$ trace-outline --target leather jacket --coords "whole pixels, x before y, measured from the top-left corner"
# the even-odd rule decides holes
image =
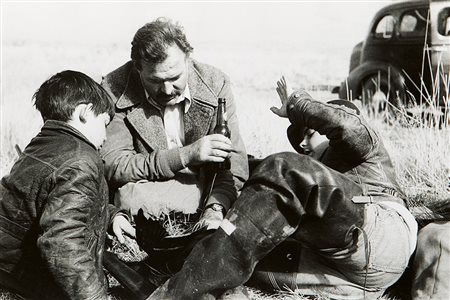
[[[102,260],[106,231],[112,217],[119,210],[108,204],[108,191],[103,169],[103,163],[95,147],[78,131],[64,122],[49,120],[44,125],[41,131],[28,145],[12,168],[11,172],[1,180],[0,223],[0,271],[11,275],[34,298],[65,299],[107,299],[107,286],[102,267]]]
[[[313,100],[306,92],[301,90],[295,92],[290,96],[287,109],[289,119],[292,124],[288,129],[288,136],[292,145],[298,152],[303,153],[299,145],[303,138],[305,127],[315,130],[329,139],[329,145],[319,160],[327,166],[344,174],[361,186],[364,195],[375,196],[375,199],[384,199],[388,200],[397,199],[403,203],[399,198],[406,199],[396,179],[395,170],[388,153],[377,132],[370,127],[365,119],[357,112],[347,107]]]

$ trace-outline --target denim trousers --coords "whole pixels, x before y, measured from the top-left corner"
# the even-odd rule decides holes
[[[399,278],[408,264],[411,249],[406,224],[396,211],[375,203],[369,204],[353,203],[353,197],[362,195],[361,187],[343,175],[306,156],[293,153],[282,153],[268,157],[258,167],[244,187],[237,201],[227,214],[219,229],[213,234],[200,241],[192,250],[181,270],[168,281],[164,295],[154,294],[165,299],[199,299],[206,294],[218,296],[226,290],[247,282],[259,261],[287,238],[294,239],[302,246],[297,271],[292,273],[295,289],[304,294],[313,295],[322,295],[337,299],[374,299],[380,296],[386,288]]]

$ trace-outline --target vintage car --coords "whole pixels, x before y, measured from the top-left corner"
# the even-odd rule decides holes
[[[376,92],[394,104],[407,103],[413,99],[417,103],[426,102],[425,98],[429,99],[434,97],[440,105],[448,105],[444,99],[448,100],[450,53],[450,1],[426,0],[395,3],[387,6],[378,11],[371,22],[366,39],[355,46],[351,55],[349,75],[339,88],[334,90],[343,99],[361,99],[364,104],[374,105],[372,97]]]

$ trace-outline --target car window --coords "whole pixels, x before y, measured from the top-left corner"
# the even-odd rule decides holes
[[[374,28],[375,28],[374,33],[375,38],[385,39],[389,39],[393,36],[394,24],[394,17],[391,15],[386,15],[380,19]]]
[[[448,7],[441,10],[438,15],[438,32],[442,35],[446,36],[450,36],[450,7]]]
[[[401,18],[399,32],[401,37],[407,38],[424,37],[426,32],[427,24],[428,13],[428,9],[424,8],[425,9],[415,9],[404,13]]]

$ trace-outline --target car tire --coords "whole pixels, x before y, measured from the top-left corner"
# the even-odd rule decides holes
[[[397,107],[401,106],[402,101],[401,99],[402,91],[396,87],[389,83],[387,74],[380,73],[369,76],[364,79],[361,84],[361,100],[363,105],[369,108],[369,111],[375,114],[385,111],[389,111],[393,109],[391,105]]]

